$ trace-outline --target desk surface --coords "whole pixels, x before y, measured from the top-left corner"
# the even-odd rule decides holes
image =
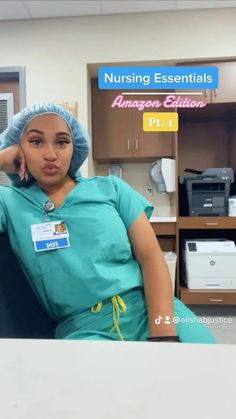
[[[177,219],[176,217],[150,217],[150,222],[153,223],[151,222],[166,223],[175,223]]]
[[[25,340],[9,340],[1,339],[0,344],[0,389],[1,393],[0,416],[5,419],[152,419],[168,419],[172,418],[183,419],[236,419],[235,391],[236,363],[236,345],[184,344],[136,342],[119,342]]]

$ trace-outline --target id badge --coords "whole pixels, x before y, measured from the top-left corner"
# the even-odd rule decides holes
[[[69,239],[69,235],[66,224],[63,220],[58,221],[48,222],[39,224],[35,224],[31,225],[31,233],[32,239],[34,246],[36,252],[43,251],[54,250],[67,247],[70,247]]]

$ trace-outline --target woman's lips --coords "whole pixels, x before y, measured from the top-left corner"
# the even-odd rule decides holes
[[[51,165],[47,165],[49,166],[46,166],[42,168],[43,172],[47,175],[54,175],[58,172],[59,168],[57,166]]]

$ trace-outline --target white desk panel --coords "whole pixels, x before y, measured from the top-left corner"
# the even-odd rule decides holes
[[[0,417],[5,419],[155,419],[177,418],[184,419],[235,419],[236,415],[235,387],[236,371],[236,345],[187,344],[134,342],[45,340],[11,340],[1,339],[0,344]]]

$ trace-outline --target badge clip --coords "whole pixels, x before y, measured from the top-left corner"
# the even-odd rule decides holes
[[[54,210],[55,208],[55,206],[53,202],[49,200],[45,201],[43,208],[44,209],[45,221],[46,222],[50,221],[49,218],[48,213]]]

